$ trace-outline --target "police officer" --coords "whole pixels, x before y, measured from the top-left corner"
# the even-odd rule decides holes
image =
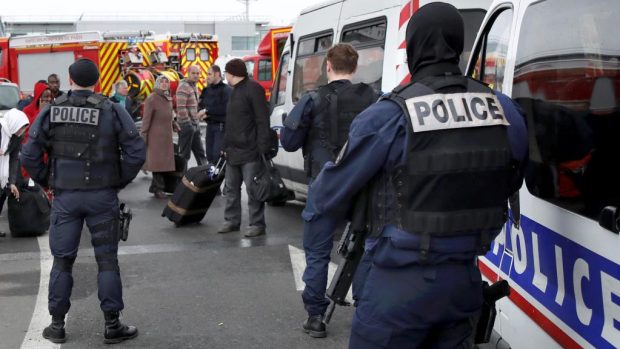
[[[522,185],[522,166],[527,156],[527,134],[522,114],[509,98],[474,80],[462,76],[458,64],[463,47],[463,20],[454,6],[443,3],[431,3],[420,8],[409,21],[406,33],[408,65],[412,78],[409,84],[398,87],[390,94],[360,114],[352,123],[346,149],[335,163],[328,162],[309,189],[308,201],[303,216],[310,229],[327,225],[345,216],[355,195],[362,190],[369,190],[371,218],[367,222],[370,234],[365,247],[366,257],[372,261],[354,314],[349,348],[372,348],[471,347],[473,324],[482,304],[482,283],[475,256],[487,253],[491,241],[500,231],[506,219],[507,198]]]
[[[338,43],[328,50],[326,57],[326,72],[329,83],[302,96],[285,121],[284,128],[281,132],[281,142],[285,150],[292,152],[302,148],[304,156],[304,170],[312,183],[326,162],[335,160],[342,147],[346,143],[351,122],[361,112],[377,100],[379,96],[369,85],[362,83],[352,84],[351,79],[357,68],[358,54],[350,44]],[[304,235],[304,247],[307,265],[303,277],[306,286],[302,294],[302,298],[309,317],[303,324],[304,331],[313,337],[326,337],[326,331],[323,316],[329,303],[325,295],[329,262],[333,237],[338,221],[333,224],[317,227],[305,226]]]
[[[21,161],[33,179],[42,186],[53,188],[55,195],[51,210],[50,247],[54,257],[49,286],[49,310],[53,322],[43,330],[43,337],[55,343],[65,342],[65,317],[70,307],[70,297],[73,284],[72,269],[77,253],[84,220],[91,233],[91,239],[98,267],[98,295],[105,320],[104,343],[116,343],[138,336],[137,328],[120,323],[119,312],[124,309],[120,272],[117,257],[119,234],[119,204],[117,192],[135,178],[145,160],[145,144],[139,135],[131,118],[122,106],[111,102],[104,96],[93,92],[100,76],[97,66],[89,59],[78,59],[69,68],[71,91],[58,97],[51,106],[45,106],[30,129],[29,138],[22,151]],[[47,152],[49,159],[46,165],[42,159]]]

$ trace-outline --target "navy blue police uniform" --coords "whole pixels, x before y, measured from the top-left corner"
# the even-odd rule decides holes
[[[463,48],[463,21],[455,7],[444,3],[431,3],[420,8],[411,18],[406,34],[408,65],[412,78],[411,83],[398,88],[358,116],[352,123],[348,142],[342,155],[335,163],[328,162],[309,189],[308,201],[303,213],[306,229],[317,230],[345,217],[353,199],[362,190],[367,190],[370,198],[369,236],[365,245],[365,258],[370,262],[352,323],[349,347],[357,349],[376,348],[443,348],[472,347],[472,327],[483,303],[481,275],[475,264],[477,256],[485,253],[506,221],[508,196],[520,188],[523,178],[523,166],[527,159],[527,133],[522,113],[510,98],[462,75],[457,63]],[[318,248],[327,248],[325,241],[319,239],[308,242]]]
[[[284,149],[291,152],[303,148],[304,162],[304,170],[311,182],[315,179],[324,164],[334,160],[346,142],[351,123],[358,114],[377,100],[379,96],[370,86],[362,83],[353,84],[348,80],[335,80],[315,91],[304,94],[285,120],[283,129],[281,133],[281,143]],[[323,315],[329,305],[329,301],[325,296],[330,255],[335,231],[341,221],[333,221],[319,227],[315,226],[313,230],[306,225],[304,231],[304,249],[306,256],[306,268],[303,275],[305,286],[302,297],[307,313],[311,316]]]
[[[44,108],[30,129],[30,136],[22,151],[21,162],[36,183],[54,190],[54,198],[52,202],[50,234],[50,247],[54,258],[49,287],[49,311],[53,318],[62,319],[69,310],[71,293],[73,285],[72,268],[76,258],[83,224],[86,223],[91,233],[91,239],[98,267],[98,295],[103,313],[118,312],[124,308],[120,271],[117,256],[119,236],[119,203],[117,192],[133,180],[145,161],[145,144],[139,135],[132,119],[123,107],[109,101],[106,97],[87,90],[75,90],[56,99],[52,105]],[[47,152],[49,157],[47,165],[42,159]],[[64,341],[64,330],[58,339]]]

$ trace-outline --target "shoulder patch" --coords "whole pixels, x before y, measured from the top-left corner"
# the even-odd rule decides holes
[[[503,125],[508,126],[508,122],[501,104],[495,95],[491,93],[456,93],[454,94],[434,94],[410,98],[405,101],[408,112],[413,128],[413,132],[423,132],[436,130]]]
[[[66,123],[81,124],[95,126],[99,125],[99,116],[100,112],[99,109],[64,106],[52,106],[50,112],[50,123]]]

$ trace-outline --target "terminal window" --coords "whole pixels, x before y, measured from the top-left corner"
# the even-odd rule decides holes
[[[255,50],[258,44],[259,38],[258,36],[231,36],[231,46],[232,50],[248,50],[252,51]]]

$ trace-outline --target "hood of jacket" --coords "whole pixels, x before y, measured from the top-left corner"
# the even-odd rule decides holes
[[[415,12],[409,21],[406,31],[406,42],[407,62],[410,73],[414,79],[423,71],[425,76],[448,72],[455,73],[460,73],[458,66],[459,60],[464,47],[464,23],[459,11],[453,6],[446,3],[437,2],[425,5]]]

